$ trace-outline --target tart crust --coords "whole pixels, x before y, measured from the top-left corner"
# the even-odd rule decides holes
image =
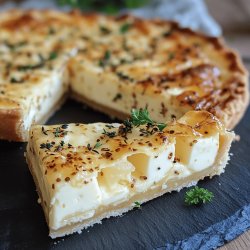
[[[19,142],[27,141],[28,137],[28,131],[23,129],[23,119],[21,109],[14,109],[10,110],[0,110],[0,120],[5,122],[0,122],[0,139],[7,139],[11,141],[21,141]],[[68,94],[64,94],[44,116],[40,118],[41,119],[34,124],[44,124],[49,118],[53,116],[56,111],[59,110],[67,98]]]

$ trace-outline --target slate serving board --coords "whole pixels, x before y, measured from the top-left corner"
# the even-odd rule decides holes
[[[54,240],[48,238],[48,230],[42,209],[37,202],[37,196],[32,178],[29,172],[24,159],[25,143],[0,142],[0,249],[105,249],[200,249],[213,249],[234,238],[250,227],[250,109],[235,130],[241,137],[240,141],[233,144],[231,151],[233,155],[225,173],[219,177],[199,182],[199,186],[207,188],[213,192],[215,196],[213,202],[204,206],[194,207],[186,207],[183,203],[183,197],[186,189],[162,196],[143,205],[141,209],[135,209],[123,216],[104,220],[103,223],[83,231],[81,235],[77,234]],[[50,119],[49,124],[76,122],[84,122],[111,121],[108,117],[69,99],[61,109]]]

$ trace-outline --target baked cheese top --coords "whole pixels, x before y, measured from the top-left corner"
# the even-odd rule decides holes
[[[206,110],[220,117],[225,123],[229,123],[228,127],[233,126],[233,114],[242,112],[247,101],[247,74],[238,57],[232,50],[227,48],[219,39],[207,37],[185,28],[180,28],[176,23],[158,20],[144,20],[131,16],[111,17],[94,14],[81,14],[77,12],[65,13],[48,10],[40,11],[33,10],[29,11],[14,10],[0,14],[0,109],[9,108],[17,108],[24,105],[26,99],[30,99],[34,88],[43,83],[43,79],[62,69],[68,62],[70,75],[70,64],[83,64],[99,75],[111,75],[114,80],[114,84],[119,81],[125,84],[139,86],[140,90],[149,93],[173,96],[172,101],[177,108],[188,110]]]

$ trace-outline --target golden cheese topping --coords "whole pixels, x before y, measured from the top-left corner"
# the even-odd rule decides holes
[[[225,134],[225,129],[215,116],[207,112],[203,111],[198,112],[190,111],[178,121],[169,122],[161,132],[157,126],[151,125],[131,126],[125,123],[121,124],[114,123],[110,124],[99,123],[89,124],[70,124],[47,126],[33,125],[30,134],[30,139],[28,149],[32,154],[39,156],[42,171],[53,190],[58,182],[68,182],[72,180],[76,181],[75,175],[81,175],[77,180],[82,184],[93,175],[97,173],[101,173],[103,169],[116,164],[122,159],[134,154],[146,154],[156,158],[162,152],[171,144],[175,143],[176,139],[184,137],[190,137],[194,145],[200,138],[207,138],[219,133],[221,135]],[[175,161],[179,161],[174,156],[174,152],[170,152],[166,159]]]
[[[29,11],[13,10],[0,15],[0,109],[9,108],[16,108],[30,105],[32,95],[36,95],[34,89],[43,84],[45,79],[52,77],[53,73],[62,70],[67,62],[69,66],[69,75],[73,79],[77,73],[71,69],[73,65],[82,65],[92,70],[98,75],[110,76],[114,83],[120,82],[124,84],[136,86],[134,96],[134,108],[137,108],[137,92],[163,96],[170,95],[172,104],[178,109],[185,111],[193,109],[210,111],[224,121],[228,127],[233,127],[237,121],[233,116],[241,116],[246,105],[248,97],[247,90],[247,73],[236,55],[232,50],[225,47],[221,40],[204,36],[185,28],[180,28],[176,23],[157,20],[144,20],[131,16],[111,17],[94,14],[81,14],[77,12],[67,13],[46,10],[42,11]],[[168,111],[166,104],[162,102],[162,110],[159,111],[163,118]],[[115,103],[119,98],[119,92],[117,98],[113,97]]]

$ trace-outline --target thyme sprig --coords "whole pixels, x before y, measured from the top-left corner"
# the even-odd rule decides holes
[[[154,121],[150,118],[149,113],[147,109],[148,108],[143,108],[145,109],[132,109],[131,112],[131,116],[130,121],[134,126],[138,126],[147,124],[153,126],[157,126],[160,131],[162,131],[166,126],[166,124],[162,123],[158,123]]]

